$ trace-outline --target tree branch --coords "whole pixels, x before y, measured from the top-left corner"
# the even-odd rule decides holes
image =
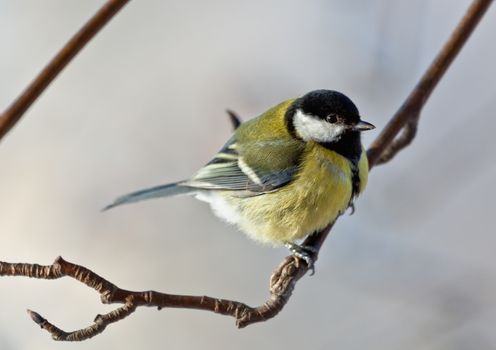
[[[408,145],[412,141],[416,134],[417,126],[421,111],[434,89],[477,25],[491,4],[493,0],[474,0],[464,16],[459,23],[448,40],[412,91],[370,147],[368,151],[369,165],[371,169],[375,165],[382,164],[390,160],[402,149]],[[395,140],[395,138],[403,128],[403,134]]]
[[[234,317],[239,328],[272,318],[280,312],[290,297],[298,280],[305,275],[309,268],[304,262],[292,256],[287,256],[270,278],[270,299],[261,306],[251,307],[239,302],[202,296],[173,295],[151,291],[135,292],[121,289],[88,269],[59,258],[51,265],[45,266],[34,264],[20,264],[0,262],[0,276],[23,276],[44,279],[53,279],[65,276],[71,277],[96,290],[101,296],[102,303],[118,303],[124,305],[105,315],[98,315],[93,324],[86,328],[72,332],[64,332],[33,311],[28,311],[33,320],[58,340],[78,341],[87,339],[102,332],[106,326],[127,317],[139,306],[187,308],[205,310]],[[370,167],[387,162],[412,141],[415,136],[420,113],[428,98],[445,72],[464,44],[491,3],[491,0],[474,0],[467,12],[445,45],[407,98],[368,150]],[[306,238],[303,244],[315,248],[314,260],[318,259],[318,253],[333,225],[333,222],[327,228]],[[17,121],[36,97],[32,98],[26,106],[13,108],[18,110]],[[229,113],[235,128],[238,120],[235,114]],[[17,103],[28,100],[20,96]]]
[[[125,305],[103,315],[97,315],[93,324],[85,328],[70,332],[66,332],[57,327],[34,311],[27,310],[33,321],[51,334],[54,340],[67,341],[82,341],[100,334],[110,324],[121,320],[133,313],[139,306],[157,307],[159,310],[163,308],[184,308],[204,310],[234,317],[238,327],[244,327],[250,324],[274,317],[283,307],[289,298],[297,280],[303,276],[306,270],[299,269],[300,263],[299,259],[289,256],[282,263],[271,278],[271,298],[264,304],[255,308],[250,307],[243,303],[235,301],[202,296],[175,295],[151,291],[136,292],[122,289],[88,269],[82,266],[65,261],[62,257],[58,257],[53,264],[44,266],[36,264],[0,262],[0,276],[21,276],[42,279],[56,279],[67,276],[73,278],[98,292],[103,304],[118,303]]]
[[[0,140],[6,135],[21,118],[28,109],[56,77],[81,50],[112,18],[129,0],[108,0],[90,20],[76,33],[56,55],[11,105],[0,115]]]

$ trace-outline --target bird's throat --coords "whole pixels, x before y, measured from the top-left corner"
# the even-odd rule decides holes
[[[346,158],[355,166],[357,166],[361,156],[362,150],[361,140],[360,133],[355,131],[350,131],[342,134],[338,140],[331,142],[322,142],[318,144],[341,155]]]

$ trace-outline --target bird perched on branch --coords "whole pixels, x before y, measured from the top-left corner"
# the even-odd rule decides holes
[[[142,190],[119,197],[105,209],[142,200],[184,194],[190,194],[209,203],[216,215],[235,225],[257,241],[274,245],[285,245],[297,256],[303,259],[312,267],[312,252],[307,247],[298,245],[297,241],[325,227],[345,211],[366,186],[368,174],[367,157],[362,146],[360,132],[375,128],[372,124],[361,120],[358,110],[352,101],[341,93],[329,90],[315,90],[301,97],[283,102],[255,118],[239,125],[232,136],[214,158],[189,179]]]

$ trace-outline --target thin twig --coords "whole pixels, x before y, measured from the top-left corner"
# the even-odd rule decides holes
[[[380,157],[373,165],[378,165],[383,164],[390,161],[400,151],[411,143],[415,137],[417,132],[420,114],[417,114],[416,117],[412,117],[403,128],[400,133],[392,142],[382,153]]]
[[[191,308],[210,311],[234,317],[239,327],[244,327],[253,323],[270,319],[280,312],[290,297],[298,280],[305,275],[309,268],[305,263],[292,256],[287,256],[271,276],[270,285],[270,299],[263,305],[253,308],[239,302],[202,296],[173,295],[151,291],[135,292],[121,289],[88,269],[59,258],[52,265],[42,266],[35,264],[17,264],[0,262],[0,276],[24,276],[45,279],[52,279],[69,276],[96,290],[101,296],[102,303],[119,303],[125,305],[105,315],[99,315],[89,327],[73,332],[64,332],[33,311],[28,311],[34,321],[49,332],[57,340],[84,340],[101,333],[106,326],[127,316],[140,306]],[[491,0],[475,0],[446,44],[400,108],[368,150],[370,168],[393,158],[395,154],[411,142],[415,136],[420,112],[431,93],[491,3]],[[318,253],[334,224],[330,224],[327,228],[306,238],[304,245],[315,248],[314,260],[318,259]],[[398,137],[402,129],[403,133]]]
[[[464,16],[432,63],[428,68],[415,87],[370,147],[368,151],[369,167],[387,162],[393,158],[395,154],[405,147],[412,141],[415,136],[418,122],[421,112],[432,92],[479,22],[491,4],[493,0],[474,0]],[[403,135],[395,140],[395,138],[404,127],[408,127]]]
[[[62,257],[58,257],[53,264],[44,266],[36,264],[0,262],[0,276],[21,276],[42,279],[56,279],[64,277],[71,277],[97,291],[100,295],[103,304],[118,303],[125,305],[103,315],[97,315],[93,324],[85,328],[69,332],[64,331],[52,324],[42,316],[34,311],[28,310],[28,313],[34,322],[51,334],[53,339],[64,341],[80,341],[88,339],[102,332],[109,324],[114,323],[130,315],[140,306],[163,308],[186,308],[211,311],[217,313],[234,317],[239,328],[247,325],[274,317],[282,308],[289,298],[295,282],[303,275],[296,275],[300,261],[292,256],[286,258],[276,274],[271,278],[271,299],[261,306],[256,308],[252,308],[240,302],[203,296],[174,295],[152,291],[144,291],[138,292],[121,289],[112,283],[84,267],[64,260]]]
[[[93,324],[85,328],[70,332],[66,332],[57,327],[37,313],[28,309],[27,311],[32,320],[51,335],[54,340],[63,341],[82,341],[93,337],[103,332],[109,324],[122,320],[136,310],[136,305],[133,304],[132,297],[129,297],[124,306],[118,308],[106,314],[96,316]]]
[[[0,141],[21,118],[28,109],[56,77],[81,50],[103,27],[129,0],[108,0],[99,10],[66,44],[20,95],[0,116]]]

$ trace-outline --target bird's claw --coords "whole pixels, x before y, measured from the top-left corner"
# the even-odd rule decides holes
[[[354,203],[351,203],[349,206],[350,210],[350,214],[349,214],[350,216],[354,214],[355,212],[355,208]]]
[[[285,245],[289,250],[292,254],[294,256],[300,259],[305,261],[310,272],[310,276],[314,275],[315,271],[313,255],[319,251],[317,249],[311,246],[306,246],[300,245],[293,243],[286,243]]]

